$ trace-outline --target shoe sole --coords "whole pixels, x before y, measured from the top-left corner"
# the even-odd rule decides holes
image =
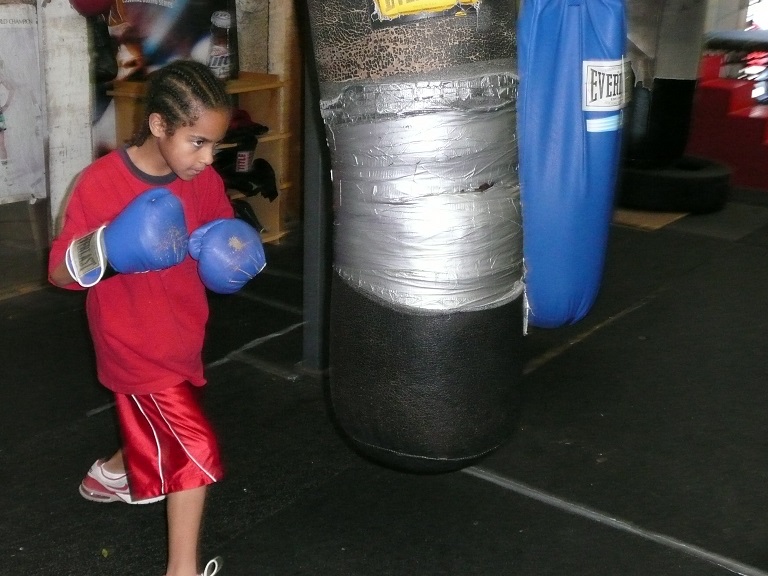
[[[134,505],[141,505],[155,503],[165,499],[165,495],[141,500],[132,501],[128,501],[115,494],[111,494],[87,491],[81,484],[79,487],[79,494],[85,499],[93,502],[102,503],[121,502]]]

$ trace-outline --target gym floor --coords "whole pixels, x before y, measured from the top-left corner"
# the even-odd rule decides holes
[[[687,216],[657,230],[612,225],[606,270],[599,299],[588,317],[572,327],[530,331],[520,352],[525,360],[524,394],[517,430],[506,445],[474,466],[448,474],[420,475],[391,470],[364,459],[349,448],[328,414],[324,379],[302,369],[302,245],[297,231],[268,248],[269,268],[237,296],[211,296],[212,313],[205,355],[209,383],[205,400],[220,437],[229,476],[211,489],[202,545],[205,557],[224,556],[222,576],[353,575],[639,575],[768,575],[768,417],[768,361],[764,350],[768,328],[768,193],[735,191],[724,211],[704,216]],[[78,496],[77,485],[92,462],[118,446],[110,395],[96,383],[81,294],[55,289],[39,282],[40,257],[26,208],[5,210],[0,243],[6,284],[0,294],[2,385],[0,389],[0,466],[5,478],[0,496],[0,572],[12,576],[161,576],[165,557],[164,504],[137,506],[89,503]],[[28,270],[26,278],[15,277],[8,264]]]

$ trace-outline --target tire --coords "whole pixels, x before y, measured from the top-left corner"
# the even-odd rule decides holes
[[[728,196],[731,171],[728,167],[710,160],[691,156],[683,156],[668,167],[660,168],[648,168],[624,166],[621,171],[617,202],[620,207],[649,211],[682,212],[701,214],[714,212],[723,208]]]

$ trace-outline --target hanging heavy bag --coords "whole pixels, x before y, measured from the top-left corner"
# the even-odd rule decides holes
[[[524,227],[525,280],[529,323],[534,326],[552,328],[579,321],[589,312],[596,298],[602,277],[620,158],[622,114],[626,96],[625,67],[626,26],[623,0],[602,0],[598,2],[583,0],[526,0],[522,6],[518,28],[520,85],[518,109],[518,132],[520,144],[520,179]]]
[[[334,247],[329,336],[330,398],[335,418],[355,449],[385,465],[426,472],[454,470],[475,462],[507,441],[515,426],[521,376],[522,305],[522,246],[515,127],[517,77],[515,67],[515,0],[486,0],[446,6],[444,0],[398,3],[363,0],[309,0],[308,5],[322,112],[332,165],[334,205]]]

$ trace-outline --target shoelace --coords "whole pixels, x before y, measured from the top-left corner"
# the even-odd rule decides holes
[[[203,572],[200,576],[214,576],[222,569],[223,565],[223,559],[220,557],[215,557],[207,563]]]

